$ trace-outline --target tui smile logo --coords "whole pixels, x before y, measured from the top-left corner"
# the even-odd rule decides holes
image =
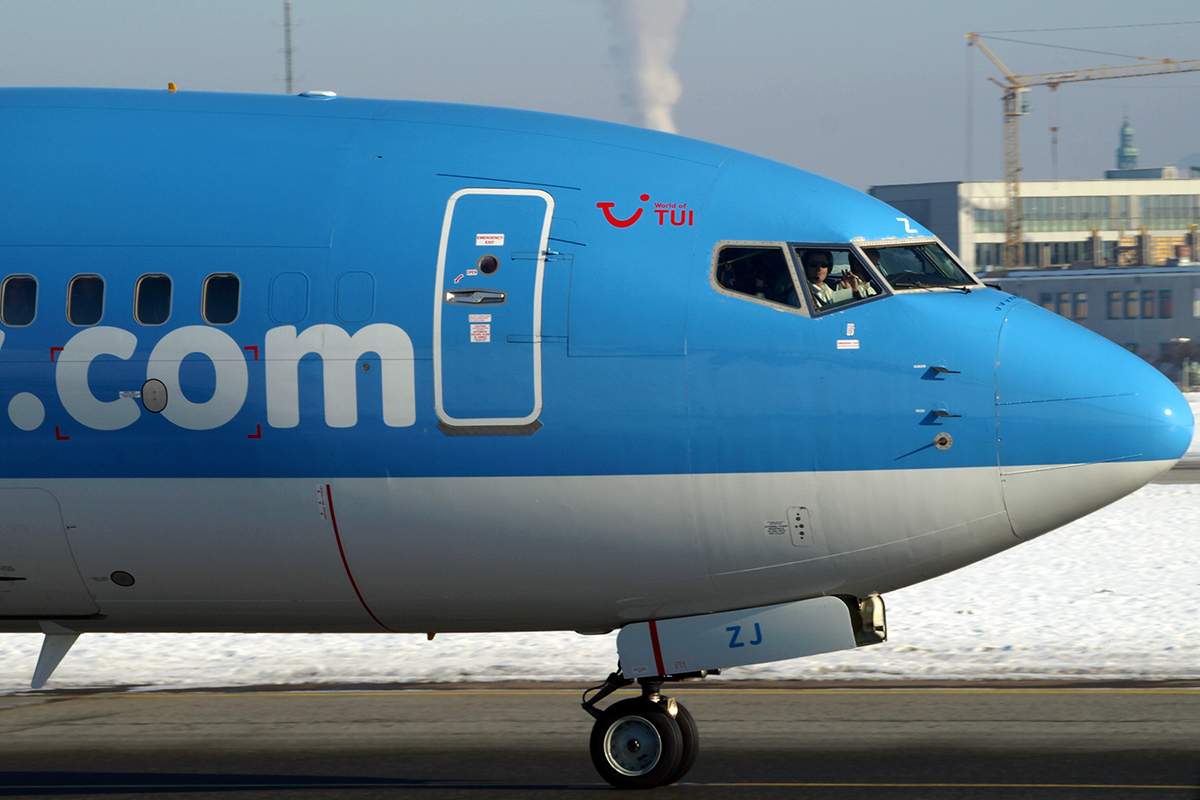
[[[687,208],[687,203],[661,203],[655,202],[653,211],[658,217],[658,226],[665,226],[667,218],[672,226],[692,226],[694,222],[694,210]],[[629,217],[622,219],[615,216],[612,211],[616,204],[612,202],[597,203],[597,208],[601,209],[607,222],[611,225],[618,228],[627,228],[638,222],[642,216],[644,208],[639,206]],[[639,198],[643,203],[650,201],[650,194],[642,193]]]
[[[612,202],[597,203],[597,207],[602,210],[608,223],[615,227],[624,228],[631,226],[639,220],[643,212],[643,208],[639,206],[632,216],[625,219],[618,219],[612,214],[611,210],[616,204]],[[648,194],[642,194],[639,199],[643,202],[649,201],[650,197]]]

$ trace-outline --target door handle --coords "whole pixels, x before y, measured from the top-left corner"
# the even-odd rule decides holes
[[[505,292],[497,290],[467,289],[446,291],[445,302],[472,305],[487,305],[502,304],[506,302],[506,296]]]

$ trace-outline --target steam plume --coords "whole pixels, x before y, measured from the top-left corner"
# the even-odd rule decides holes
[[[678,44],[678,33],[686,16],[688,0],[604,0],[606,9],[616,28],[618,43],[614,48],[614,59],[625,83],[624,95],[626,102],[640,113],[644,127],[671,133],[678,133],[672,117],[672,109],[681,96],[682,86],[678,75],[670,66]]]

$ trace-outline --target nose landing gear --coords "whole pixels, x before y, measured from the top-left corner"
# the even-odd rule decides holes
[[[602,777],[614,787],[625,789],[647,789],[674,783],[683,778],[695,762],[699,747],[698,730],[692,715],[678,702],[659,693],[663,678],[641,679],[642,696],[618,701],[602,711],[595,709],[595,703],[618,689],[634,683],[619,671],[611,674],[590,700],[585,692],[583,708],[596,719],[590,738],[590,751],[594,766]],[[703,677],[705,673],[697,673],[686,677]]]

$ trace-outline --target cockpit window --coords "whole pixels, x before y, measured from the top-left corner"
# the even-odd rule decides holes
[[[874,247],[864,246],[863,251],[877,267],[892,287],[898,290],[907,289],[927,289],[941,287],[978,287],[978,283],[965,271],[936,243]]]
[[[800,301],[787,259],[782,248],[778,246],[756,246],[726,245],[719,248],[715,272],[716,283],[723,289],[765,301],[798,308]]]
[[[814,309],[822,311],[882,295],[882,290],[877,279],[851,248],[793,244],[795,257],[801,268]]]

